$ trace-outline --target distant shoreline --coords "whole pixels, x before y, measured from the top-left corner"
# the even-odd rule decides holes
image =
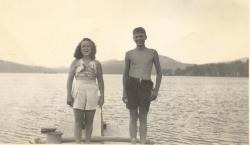
[[[233,78],[249,78],[249,76],[207,76],[203,75],[205,76],[199,75],[164,75],[162,76],[173,77],[213,77],[217,78],[215,77],[228,78],[226,77]],[[47,73],[45,72],[46,73],[40,72],[0,72],[0,74],[67,74],[67,72],[49,73]],[[121,74],[116,74],[104,73],[104,75],[123,75]],[[154,75],[155,74],[151,75],[154,76]]]
[[[211,63],[203,64],[194,64],[182,63],[175,60],[166,56],[160,56],[160,62],[163,76],[192,76],[215,77],[249,77],[249,58],[243,58],[232,61],[226,62]],[[0,73],[29,73],[52,74],[63,74],[68,72],[68,67],[57,67],[51,68],[40,66],[35,66],[22,64],[3,60],[0,60]],[[104,74],[120,75],[123,74],[124,68],[124,60],[117,61],[119,60],[111,60],[109,61],[102,62],[102,69]],[[153,66],[152,74],[155,74],[155,70]]]

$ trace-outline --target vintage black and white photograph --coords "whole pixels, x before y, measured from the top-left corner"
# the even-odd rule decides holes
[[[170,145],[249,145],[249,93],[248,6],[248,0],[80,0],[0,0],[0,144],[122,144],[155,145],[159,144]]]

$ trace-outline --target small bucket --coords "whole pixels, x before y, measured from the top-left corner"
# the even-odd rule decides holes
[[[47,133],[46,143],[53,144],[60,144],[62,141],[62,135],[63,133],[59,131],[57,131],[53,132]]]

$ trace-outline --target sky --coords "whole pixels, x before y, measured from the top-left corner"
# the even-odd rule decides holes
[[[31,65],[36,65],[50,67],[68,66],[73,60],[73,53],[78,43],[85,37],[91,38],[97,44],[97,59],[101,61],[105,61],[113,59],[122,60],[128,50],[135,48],[135,44],[132,37],[132,30],[136,27],[142,26],[146,29],[148,37],[146,41],[146,46],[157,50],[160,55],[167,56],[181,62],[200,64],[225,61],[229,61],[244,57],[248,57],[249,52],[248,47],[248,0],[90,0],[5,0],[0,0],[0,60],[6,60]]]

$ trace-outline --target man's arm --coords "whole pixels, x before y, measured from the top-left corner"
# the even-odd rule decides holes
[[[155,100],[157,98],[161,82],[162,76],[161,68],[159,60],[159,57],[157,52],[155,49],[154,53],[154,57],[153,62],[155,66],[156,72],[156,84],[153,90],[152,94],[150,98],[150,101]]]
[[[125,67],[123,75],[123,95],[122,99],[124,103],[127,103],[127,99],[126,84],[129,77],[130,62],[130,61],[128,57],[128,51],[125,56]]]

